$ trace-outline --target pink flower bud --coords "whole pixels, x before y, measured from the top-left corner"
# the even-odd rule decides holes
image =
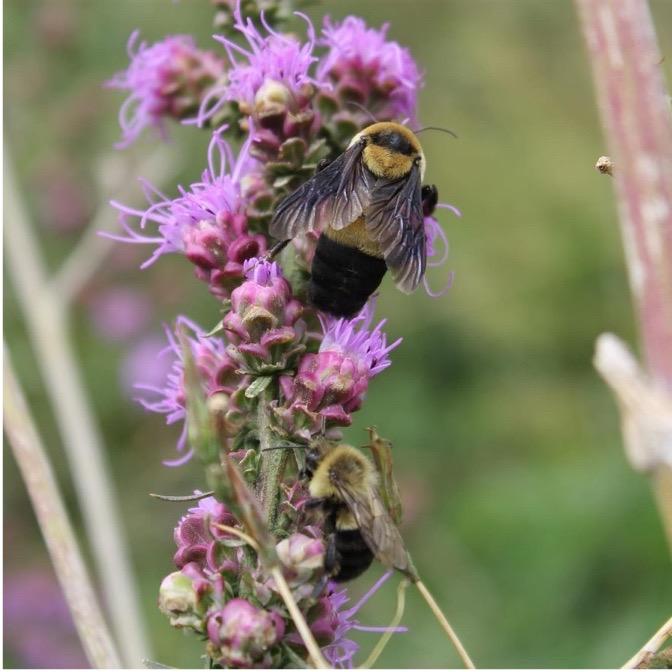
[[[270,666],[271,658],[269,649],[281,639],[284,633],[284,623],[278,614],[255,607],[242,598],[233,598],[223,608],[209,614],[207,622],[208,648],[209,655],[215,660],[226,667],[249,668]]]
[[[276,551],[281,562],[286,570],[285,574],[290,584],[297,585],[308,582],[316,573],[321,573],[324,563],[324,543],[319,539],[315,539],[300,533],[295,533],[276,544]]]
[[[249,259],[244,263],[245,281],[231,293],[231,309],[224,318],[222,323],[232,345],[228,350],[230,355],[244,365],[254,367],[257,362],[268,363],[276,363],[284,354],[293,350],[302,335],[302,328],[297,323],[302,312],[301,304],[293,298],[290,285],[283,277],[278,265],[262,259]]]

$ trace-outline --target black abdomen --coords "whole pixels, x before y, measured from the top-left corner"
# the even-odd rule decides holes
[[[334,538],[336,567],[332,568],[324,566],[328,573],[332,570],[336,570],[330,577],[336,582],[343,582],[351,580],[359,576],[368,569],[372,562],[374,556],[357,528],[353,530],[336,530]]]
[[[318,241],[312,265],[309,289],[309,301],[320,310],[339,317],[352,317],[360,311],[370,296],[379,286],[387,268],[384,260],[364,253],[354,248],[335,241],[322,234]]]

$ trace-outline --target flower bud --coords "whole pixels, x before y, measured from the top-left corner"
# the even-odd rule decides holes
[[[278,265],[261,259],[250,259],[245,264],[246,281],[231,293],[231,309],[224,318],[222,323],[232,345],[228,350],[229,354],[243,365],[253,368],[263,364],[275,364],[286,362],[286,358],[294,352],[302,334],[302,330],[297,323],[302,311],[301,304],[293,298],[289,284],[283,277]]]
[[[268,667],[271,661],[270,648],[280,640],[284,633],[284,623],[278,614],[255,607],[242,598],[236,598],[229,601],[223,608],[211,613],[207,618],[208,653],[214,660],[227,667],[247,668],[256,667]]]
[[[285,570],[285,576],[291,584],[298,585],[308,582],[317,572],[321,573],[324,563],[324,543],[319,539],[315,539],[300,533],[295,533],[275,545],[277,554]]]
[[[198,609],[198,597],[192,579],[178,571],[170,574],[162,581],[159,591],[158,607],[161,612],[168,616],[172,626],[180,628],[184,627],[202,631],[203,618]]]

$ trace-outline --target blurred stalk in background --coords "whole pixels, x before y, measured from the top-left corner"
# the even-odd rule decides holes
[[[672,549],[672,110],[661,67],[662,58],[647,0],[577,0],[594,76],[602,119],[611,153],[618,208],[629,276],[650,383],[642,390],[642,375],[623,349],[604,337],[598,342],[597,362],[601,372],[613,388],[621,408],[625,441],[633,467],[651,475],[671,553]],[[636,395],[628,391],[628,370],[630,374],[630,386],[635,385]]]

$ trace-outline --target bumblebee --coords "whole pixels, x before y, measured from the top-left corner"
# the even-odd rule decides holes
[[[308,299],[319,310],[341,317],[350,317],[358,313],[381,282],[386,270],[390,270],[397,287],[406,293],[412,292],[422,280],[426,267],[426,242],[423,215],[431,213],[438,199],[436,186],[420,187],[425,171],[425,157],[416,135],[403,125],[391,122],[377,122],[355,135],[346,151],[330,163],[321,165],[314,176],[280,203],[274,212],[270,226],[271,235],[283,241],[308,232],[321,231],[312,265]]]
[[[306,456],[304,475],[310,479],[309,488],[311,497],[306,507],[321,510],[325,513],[325,531],[326,545],[324,567],[326,576],[337,582],[344,582],[360,576],[371,564],[374,557],[385,565],[412,576],[412,566],[401,536],[397,528],[385,507],[379,493],[377,472],[371,461],[355,448],[347,445],[339,445],[335,447],[319,447],[310,449]]]

